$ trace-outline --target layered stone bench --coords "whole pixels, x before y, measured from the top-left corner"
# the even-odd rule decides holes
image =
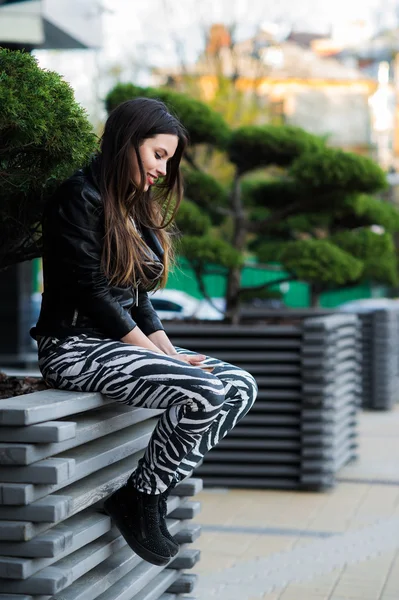
[[[0,600],[174,600],[193,591],[197,576],[184,571],[194,568],[201,554],[191,546],[200,534],[200,526],[190,522],[201,507],[194,497],[203,487],[200,479],[187,479],[175,488],[168,501],[168,526],[181,545],[180,553],[166,567],[157,567],[142,560],[129,548],[102,508],[103,500],[124,483],[143,454],[161,411],[130,408],[108,400],[99,394],[48,390],[0,401]]]

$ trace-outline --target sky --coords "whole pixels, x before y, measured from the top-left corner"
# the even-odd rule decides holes
[[[237,25],[236,35],[238,39],[250,37],[258,26],[277,22],[282,39],[291,30],[327,33],[332,27],[335,37],[348,37],[348,22],[363,21],[365,34],[371,33],[377,26],[376,12],[379,7],[380,17],[386,26],[394,23],[394,13],[399,0],[277,0],[192,0],[103,0],[98,2],[103,8],[103,47],[96,51],[35,52],[42,66],[58,71],[75,89],[76,98],[86,107],[94,121],[103,119],[104,113],[101,107],[101,99],[114,82],[112,71],[118,70],[122,80],[133,81],[141,86],[149,84],[149,67],[175,65],[183,53],[186,62],[194,61],[202,47],[204,38],[203,31],[213,23],[222,22]]]

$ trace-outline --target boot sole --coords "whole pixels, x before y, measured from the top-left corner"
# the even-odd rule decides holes
[[[105,512],[110,516],[114,523],[118,528],[122,536],[125,540],[130,548],[141,558],[148,562],[157,566],[165,566],[170,562],[172,558],[171,556],[167,557],[157,554],[142,546],[135,538],[130,535],[126,537],[123,532],[123,527],[122,523],[120,524],[118,519],[112,514],[112,510],[107,508],[105,500],[103,507]]]

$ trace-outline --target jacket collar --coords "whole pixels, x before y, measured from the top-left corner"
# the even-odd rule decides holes
[[[158,237],[153,229],[147,227],[143,227],[142,232],[145,240],[147,244],[155,253],[161,261],[163,261],[164,251]]]
[[[100,177],[100,172],[101,158],[99,154],[95,154],[97,155],[92,155],[91,160],[87,167],[83,169],[84,174],[87,176],[99,193],[100,191],[100,183],[99,185]]]

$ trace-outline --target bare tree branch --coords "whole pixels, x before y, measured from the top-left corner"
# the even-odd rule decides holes
[[[279,279],[267,282],[263,284],[256,286],[241,288],[238,293],[239,295],[243,295],[244,293],[251,292],[258,292],[273,286],[275,285],[279,285],[283,283],[294,281],[296,278],[293,276],[289,276],[291,277],[286,277]]]
[[[280,211],[276,211],[264,220],[256,222],[247,222],[247,228],[250,233],[262,233],[266,232],[269,228],[277,222],[280,222],[287,217],[292,215],[299,211],[304,206],[299,203],[293,203]]]
[[[185,154],[184,155],[185,160],[188,162],[191,167],[198,171],[201,171],[200,167],[196,164],[196,162],[194,158],[190,152],[186,150]]]
[[[231,210],[221,207],[214,207],[216,208],[212,208],[212,212],[221,214],[227,216],[233,216],[234,214],[235,213]]]
[[[282,266],[276,265],[262,264],[249,262],[245,262],[243,267],[248,267],[253,269],[255,270],[259,270],[277,272],[281,272],[285,270],[281,267]]]
[[[210,305],[222,315],[225,316],[225,311],[222,310],[214,304],[212,299],[209,295],[206,289],[205,282],[203,277],[204,275],[203,270],[201,265],[197,264],[193,261],[190,261],[190,264],[196,276],[197,281],[200,291],[204,298],[208,301]]]

